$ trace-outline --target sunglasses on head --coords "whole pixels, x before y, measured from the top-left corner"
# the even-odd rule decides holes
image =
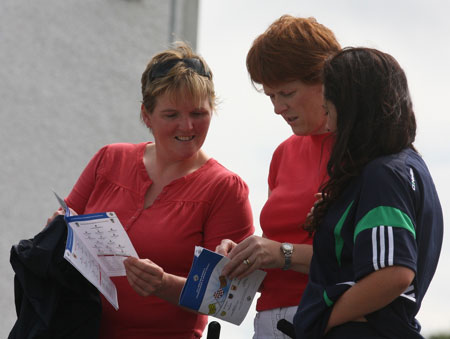
[[[166,76],[173,67],[180,62],[184,62],[185,66],[193,70],[198,74],[207,78],[211,79],[211,75],[209,71],[206,71],[203,64],[199,59],[193,58],[184,58],[180,59],[172,59],[158,63],[153,65],[151,71],[149,72],[148,79],[151,83],[154,79]]]

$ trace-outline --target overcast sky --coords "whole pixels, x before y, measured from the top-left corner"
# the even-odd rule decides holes
[[[267,178],[269,162],[276,146],[292,134],[290,127],[279,117],[274,114],[272,106],[268,98],[254,89],[250,83],[245,66],[246,54],[253,40],[267,28],[269,24],[283,14],[308,17],[313,16],[321,23],[332,29],[342,46],[363,46],[376,48],[395,56],[407,74],[418,123],[416,145],[427,163],[435,181],[444,213],[444,221],[449,221],[450,191],[450,138],[447,129],[450,124],[450,113],[448,107],[450,68],[450,23],[447,17],[450,5],[448,1],[390,0],[369,1],[353,0],[327,1],[259,0],[200,0],[198,48],[213,70],[217,93],[221,101],[217,114],[214,118],[205,146],[207,152],[227,167],[241,176],[249,186],[257,234],[262,234],[259,225],[259,213],[267,197]],[[437,272],[423,303],[418,319],[422,323],[424,335],[442,331],[450,331],[450,309],[442,297],[450,279],[450,236],[446,234]],[[222,322],[222,337],[238,339],[252,336],[254,306],[240,327]]]

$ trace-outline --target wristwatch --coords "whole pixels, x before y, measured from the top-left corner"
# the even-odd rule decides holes
[[[288,270],[290,268],[291,264],[291,260],[292,254],[294,250],[293,244],[289,243],[282,243],[280,249],[283,254],[285,259],[285,263],[282,269],[284,270]]]

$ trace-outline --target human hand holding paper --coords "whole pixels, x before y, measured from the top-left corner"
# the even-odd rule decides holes
[[[65,215],[69,216],[78,215],[73,209],[69,208],[65,202],[57,193],[53,191],[54,194],[60,205],[60,208],[56,211],[55,211],[51,217],[47,219],[47,221],[46,226],[50,224],[56,216],[61,215]]]
[[[138,259],[134,257],[129,257],[124,262],[127,278],[130,285],[138,294],[145,297],[152,295],[156,296],[173,304],[178,305],[180,293],[186,281],[186,278],[167,273],[160,266],[148,259]]]
[[[161,289],[163,283],[165,271],[149,259],[139,259],[132,257],[128,257],[124,262],[128,281],[133,289],[141,296],[148,296],[157,294]]]
[[[262,268],[272,268],[281,267],[283,264],[283,259],[280,252],[280,247],[279,243],[263,237],[257,236],[250,236],[234,247],[230,252],[228,256],[230,260],[225,266],[221,273],[231,279],[235,278],[242,279],[246,277],[256,270]]]

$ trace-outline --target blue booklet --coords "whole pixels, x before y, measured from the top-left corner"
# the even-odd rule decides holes
[[[116,287],[110,277],[126,275],[123,261],[130,256],[138,257],[137,253],[132,244],[117,215],[113,212],[108,212],[80,215],[71,215],[69,209],[63,199],[54,193],[61,206],[65,211],[65,219],[68,230],[64,258],[69,262],[89,281],[98,289],[113,306],[117,310],[119,307]]]
[[[230,280],[221,274],[224,266],[229,260],[228,258],[216,253],[196,245],[192,266],[181,294],[179,304],[183,306],[204,314],[212,316],[237,325],[241,324],[247,314],[258,289],[266,274],[264,271],[257,270],[248,276],[242,279],[234,279]]]

